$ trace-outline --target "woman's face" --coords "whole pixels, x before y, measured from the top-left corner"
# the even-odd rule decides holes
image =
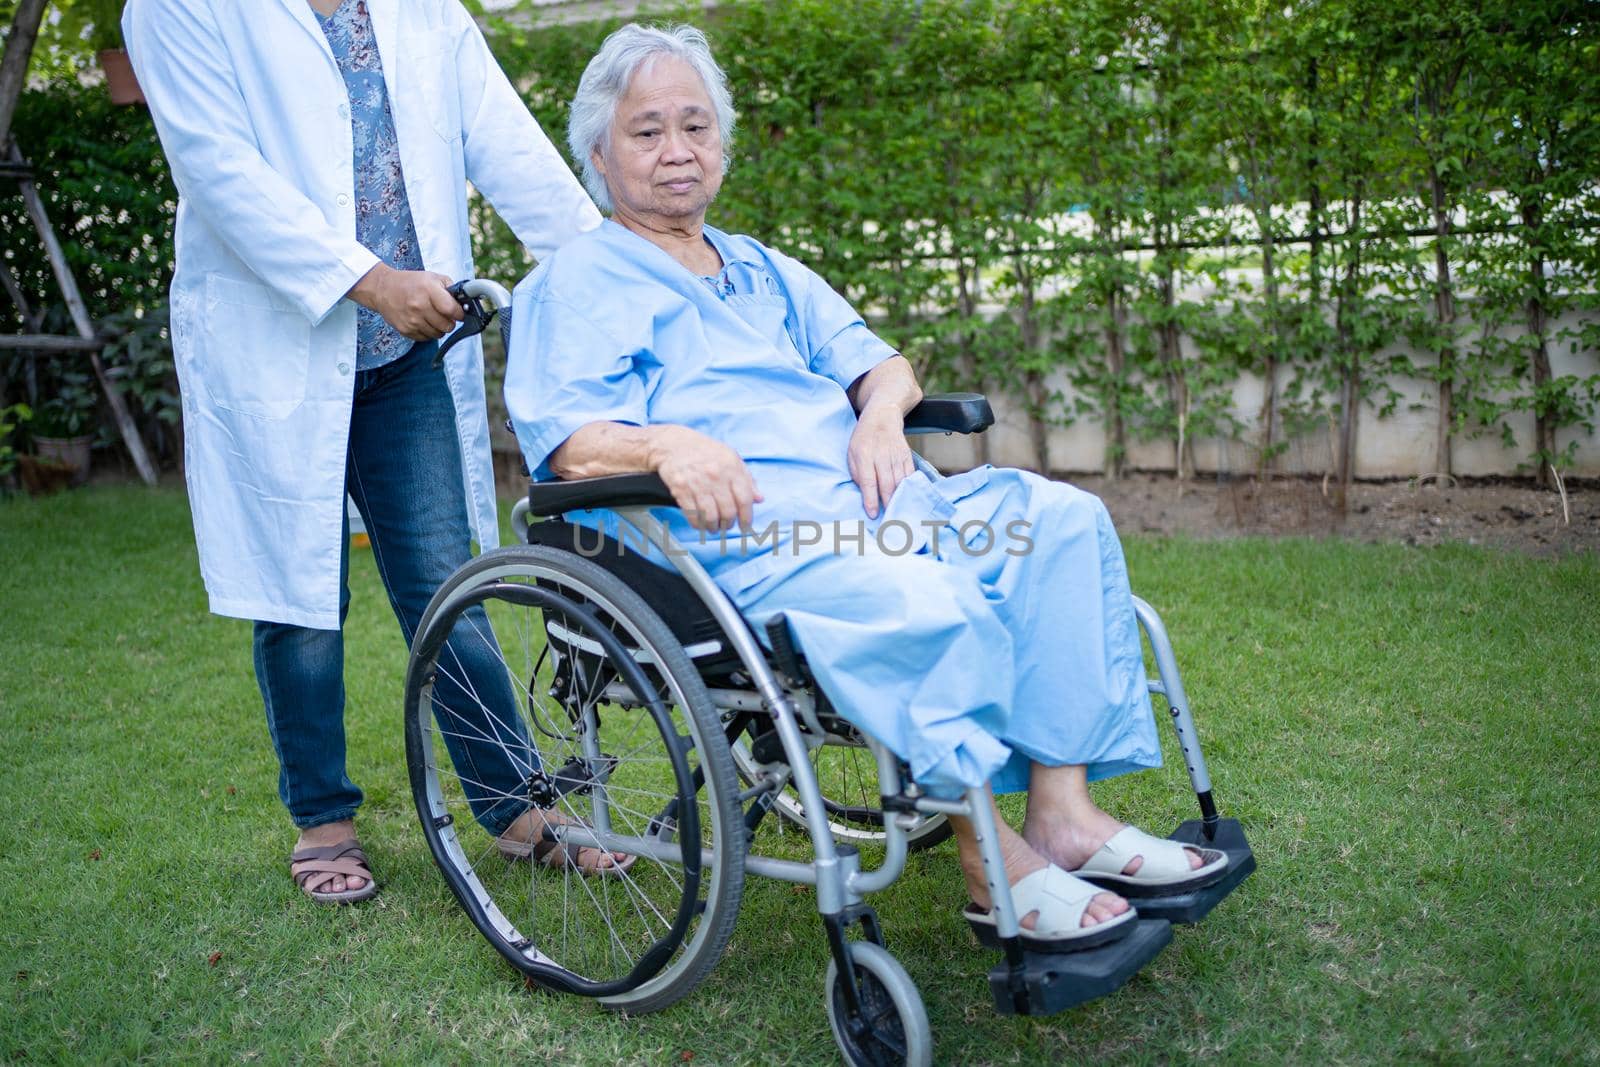
[[[655,229],[698,225],[721,184],[723,158],[720,132],[710,97],[694,67],[675,57],[661,54],[637,71],[616,109],[609,142],[594,154],[594,162],[606,181],[617,220],[633,220]]]

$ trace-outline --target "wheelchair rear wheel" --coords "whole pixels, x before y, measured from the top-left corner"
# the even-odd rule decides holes
[[[464,909],[491,944],[524,973],[545,987],[599,998],[606,1006],[640,1013],[663,1008],[688,994],[714,966],[732,933],[742,895],[744,844],[733,763],[716,712],[695,669],[662,620],[618,579],[570,552],[518,545],[486,553],[457,571],[435,596],[419,628],[407,674],[405,715],[407,755],[413,793],[431,852]],[[631,866],[596,877],[579,873],[573,848],[557,847],[551,865],[507,859],[488,828],[531,806],[555,810],[552,820],[570,824],[544,839],[633,855]],[[495,666],[467,678],[462,662],[486,662]],[[507,689],[485,673],[503,673]]]
[[[859,845],[881,843],[885,838],[877,765],[874,755],[859,737],[829,737],[828,742],[809,753],[835,841]],[[907,849],[914,851],[933,847],[951,837],[952,830],[944,814],[918,815],[907,835]],[[791,785],[775,797],[774,807],[782,819],[805,830],[805,807]],[[741,778],[753,783],[758,765],[750,751],[748,740],[741,737],[731,748]]]

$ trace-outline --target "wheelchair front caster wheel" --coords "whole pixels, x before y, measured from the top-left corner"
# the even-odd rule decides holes
[[[835,962],[829,964],[826,979],[827,1012],[832,1032],[846,1062],[854,1067],[890,1067],[894,1065],[925,1067],[931,1062],[932,1037],[925,1009],[916,987],[902,966],[883,947],[864,941],[849,943],[859,1000],[858,1010],[851,1012],[846,986]]]

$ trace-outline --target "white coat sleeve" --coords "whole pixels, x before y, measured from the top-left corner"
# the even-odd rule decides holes
[[[183,0],[131,0],[123,15],[123,30],[135,71],[146,96],[178,190],[188,205],[262,281],[289,299],[315,324],[320,322],[379,259],[351,237],[341,237],[315,204],[271,166],[261,153],[221,35],[206,4]]]
[[[572,237],[600,225],[601,216],[576,177],[527,108],[492,55],[478,27],[457,0],[446,0],[445,14],[453,35],[467,179],[486,197],[536,259],[542,260]]]

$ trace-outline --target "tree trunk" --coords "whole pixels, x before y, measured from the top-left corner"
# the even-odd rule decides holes
[[[1335,458],[1337,481],[1336,508],[1342,515],[1347,508],[1349,487],[1353,478],[1354,457],[1361,396],[1361,360],[1352,336],[1350,302],[1355,295],[1360,267],[1361,240],[1360,236],[1364,183],[1357,181],[1350,202],[1350,214],[1346,234],[1350,249],[1343,278],[1341,282],[1335,311],[1341,369],[1340,404],[1337,451]]]
[[[948,217],[952,220],[949,237],[957,275],[957,307],[963,321],[958,332],[958,363],[970,388],[981,391],[984,386],[975,345],[975,323],[980,264],[975,257],[969,268],[954,220],[971,216],[971,204],[963,202],[960,192],[959,156],[958,145],[948,142],[944,147],[944,171],[948,187]],[[988,434],[972,435],[976,465],[990,463],[991,446]]]
[[[1440,65],[1425,63],[1421,68],[1416,90],[1419,103],[1432,125],[1421,127],[1420,138],[1429,161],[1429,185],[1434,226],[1435,286],[1435,313],[1439,339],[1437,375],[1439,403],[1434,474],[1447,477],[1452,474],[1451,440],[1454,414],[1453,390],[1457,359],[1454,336],[1455,311],[1447,241],[1453,233],[1450,198],[1439,162],[1446,151],[1437,131],[1450,109],[1455,89],[1465,68],[1467,56],[1461,53]]]
[[[1348,213],[1343,230],[1348,249],[1344,273],[1339,285],[1335,316],[1340,374],[1340,412],[1335,463],[1338,483],[1336,505],[1340,515],[1346,512],[1353,475],[1363,389],[1362,383],[1363,357],[1354,340],[1351,303],[1357,294],[1360,277],[1363,244],[1362,221],[1365,187],[1364,173],[1348,166],[1350,156],[1336,156],[1347,164],[1341,167],[1344,184],[1352,187],[1352,193],[1346,200]],[[1375,83],[1374,76],[1369,75],[1363,91],[1358,114],[1369,114]]]
[[[1302,337],[1306,337],[1314,322],[1319,328],[1326,324],[1321,284],[1321,260],[1324,238],[1321,227],[1322,204],[1320,183],[1313,178],[1310,189],[1308,215],[1308,258],[1307,287],[1304,304],[1297,317],[1296,325]],[[1309,336],[1320,338],[1310,344],[1320,347],[1323,342],[1323,332],[1319,329]],[[1307,346],[1302,342],[1301,351]]]
[[[1158,331],[1160,356],[1167,379],[1170,400],[1173,405],[1176,420],[1177,436],[1175,444],[1175,470],[1177,479],[1181,484],[1193,475],[1192,443],[1187,435],[1187,421],[1189,406],[1189,397],[1177,325],[1173,318],[1175,310],[1175,277],[1170,267],[1163,270],[1158,283],[1163,307],[1163,320]]]
[[[1025,375],[1025,386],[1030,409],[1030,437],[1038,473],[1048,477],[1051,472],[1051,459],[1049,450],[1048,423],[1039,415],[1049,403],[1049,391],[1045,376],[1037,370],[1030,370]]]
[[[973,340],[974,323],[976,315],[976,263],[969,272],[967,260],[958,251],[956,258],[958,289],[957,294],[958,308],[963,318],[963,325],[958,333],[960,358],[959,362],[966,380],[972,383],[972,388],[979,390],[984,388]],[[988,433],[972,435],[976,465],[980,466],[991,462],[991,447]]]
[[[1549,358],[1547,332],[1549,315],[1545,264],[1541,232],[1543,211],[1537,198],[1522,199],[1520,211],[1526,234],[1525,246],[1533,249],[1530,267],[1530,288],[1525,310],[1527,329],[1534,342],[1530,357],[1534,396],[1536,477],[1537,483],[1544,488],[1553,488],[1552,464],[1556,455],[1555,436],[1556,427],[1545,408],[1545,393],[1553,376]]]
[[[1453,230],[1442,176],[1435,165],[1430,174],[1435,240],[1434,248],[1436,273],[1435,296],[1436,324],[1439,332],[1438,381],[1439,408],[1436,440],[1435,473],[1446,477],[1452,473],[1451,450],[1453,411],[1453,381],[1455,373],[1456,355],[1453,336],[1455,319],[1455,311],[1448,253],[1445,243]]]
[[[1311,126],[1308,137],[1307,175],[1309,182],[1307,224],[1309,245],[1308,250],[1307,287],[1304,304],[1298,324],[1301,336],[1306,337],[1312,322],[1320,326],[1325,323],[1321,284],[1321,261],[1324,239],[1322,223],[1324,208],[1323,191],[1321,185],[1320,133],[1317,117],[1321,112],[1321,108],[1313,108]],[[1314,54],[1309,60],[1308,75],[1309,100],[1317,100],[1321,94],[1318,58]],[[1316,337],[1320,330],[1309,335]]]
[[[1123,474],[1126,454],[1125,431],[1123,424],[1121,391],[1125,364],[1123,343],[1125,311],[1120,295],[1120,284],[1113,281],[1106,293],[1107,312],[1105,329],[1107,365],[1109,384],[1107,391],[1105,416],[1106,436],[1103,470],[1106,480],[1116,480]]]
[[[1124,470],[1126,454],[1125,431],[1122,408],[1122,390],[1125,371],[1125,352],[1124,343],[1126,312],[1121,283],[1117,276],[1122,251],[1117,222],[1097,217],[1095,223],[1101,254],[1105,257],[1110,275],[1104,289],[1105,312],[1104,327],[1107,372],[1104,405],[1105,443],[1103,461],[1103,475],[1108,481],[1120,478]]]
[[[1258,455],[1256,474],[1263,477],[1271,465],[1276,436],[1278,370],[1284,356],[1284,335],[1276,269],[1276,249],[1271,197],[1273,180],[1263,175],[1264,169],[1256,133],[1247,129],[1243,136],[1246,150],[1242,161],[1249,184],[1249,209],[1257,227],[1262,257],[1262,279],[1265,302],[1265,323],[1272,339],[1263,356],[1262,380],[1263,394],[1258,417]]]
[[[1157,334],[1157,350],[1167,384],[1169,402],[1172,406],[1176,427],[1174,463],[1175,476],[1181,486],[1192,474],[1192,449],[1187,434],[1189,403],[1187,381],[1175,317],[1176,271],[1168,257],[1174,252],[1173,211],[1168,198],[1173,184],[1172,163],[1174,152],[1175,130],[1168,111],[1168,103],[1158,78],[1155,100],[1161,142],[1155,203],[1158,216],[1153,235],[1155,261],[1160,265],[1157,284],[1162,309]],[[1168,44],[1176,46],[1176,38]]]
[[[1270,207],[1264,212],[1254,210],[1261,239],[1263,285],[1266,309],[1272,342],[1266,354],[1263,370],[1263,398],[1258,420],[1260,437],[1258,475],[1263,474],[1272,466],[1273,447],[1275,443],[1276,397],[1276,381],[1283,345],[1283,327],[1276,274],[1275,237],[1271,230]]]
[[[1037,471],[1047,477],[1051,471],[1048,438],[1048,425],[1045,415],[1049,400],[1048,389],[1044,373],[1036,368],[1024,373],[1024,389],[1029,421],[1029,433]],[[1021,297],[1019,327],[1023,349],[1030,353],[1037,353],[1041,349],[1040,332],[1035,312],[1036,305],[1035,278],[1024,257],[1020,253],[1012,258]]]

